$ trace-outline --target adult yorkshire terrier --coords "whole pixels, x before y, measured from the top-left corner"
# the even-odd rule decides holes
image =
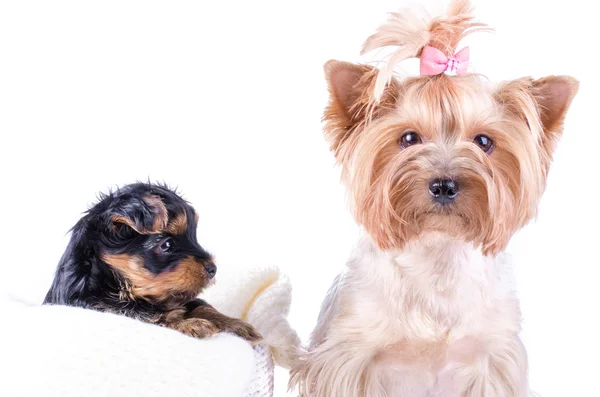
[[[196,236],[198,218],[193,208],[177,194],[165,186],[142,183],[136,183],[121,188],[101,198],[73,228],[69,244],[58,266],[55,277],[44,303],[76,306],[119,314],[171,328],[196,338],[203,338],[219,332],[230,332],[256,344],[261,336],[248,324],[240,320],[223,315],[203,300],[197,298],[198,294],[211,283],[217,269],[210,254],[199,245]]]
[[[568,76],[553,76],[540,79],[524,78],[493,85],[478,75],[467,73],[469,49],[457,49],[459,41],[472,31],[488,29],[485,25],[474,20],[468,0],[452,1],[444,15],[432,19],[410,8],[394,15],[365,42],[363,52],[390,45],[399,46],[381,69],[331,60],[324,66],[331,100],[324,115],[326,137],[343,170],[343,178],[349,190],[354,216],[366,232],[344,270],[336,279],[325,300],[309,346],[292,369],[291,387],[298,387],[303,397],[523,397],[528,395],[527,355],[520,338],[520,309],[511,281],[511,271],[500,255],[515,232],[533,218],[545,185],[554,146],[563,130],[563,119],[578,88],[578,81]],[[391,74],[396,63],[411,57],[420,57],[420,76],[399,80]]]

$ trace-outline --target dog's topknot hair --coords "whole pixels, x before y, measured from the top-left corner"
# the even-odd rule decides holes
[[[469,0],[452,0],[443,15],[435,17],[430,15],[423,7],[416,7],[406,8],[391,14],[388,20],[378,28],[376,32],[365,41],[361,53],[362,54],[384,47],[391,46],[399,47],[390,56],[388,60],[378,71],[378,75],[372,93],[374,102],[378,102],[386,87],[392,79],[395,66],[400,62],[409,58],[419,57],[424,47],[429,46],[436,48],[449,56],[454,54],[460,41],[468,35],[477,31],[492,31],[487,25],[474,19],[473,8]]]

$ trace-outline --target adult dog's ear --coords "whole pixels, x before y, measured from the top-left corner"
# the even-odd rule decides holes
[[[356,129],[367,121],[376,119],[395,109],[399,84],[396,80],[392,79],[384,91],[379,101],[374,102],[373,91],[377,78],[378,70],[370,66],[333,60],[329,60],[324,66],[325,75],[330,95],[330,101],[324,113],[323,119],[326,123],[324,128],[326,137],[338,161],[343,162],[353,147],[357,133]]]
[[[539,157],[547,174],[555,147],[563,131],[564,120],[572,102],[579,89],[579,83],[575,78],[568,76],[549,76],[537,80],[527,77],[505,82],[501,84],[495,94],[496,99],[506,113],[527,124],[536,138],[541,149]]]
[[[571,104],[579,89],[579,83],[575,78],[568,76],[550,76],[533,81],[531,91],[538,105],[540,121],[543,128],[542,145],[545,148],[548,158],[552,157],[556,143],[562,134],[564,121]]]
[[[122,226],[127,226],[137,233],[142,234],[156,234],[160,233],[167,227],[168,217],[168,212],[166,207],[162,200],[159,196],[151,196],[139,197],[132,195],[124,195],[113,205],[109,209],[109,215],[113,230],[123,237],[126,237],[128,230]]]

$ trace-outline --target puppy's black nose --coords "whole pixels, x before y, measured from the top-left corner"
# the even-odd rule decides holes
[[[433,196],[434,200],[442,204],[446,204],[451,202],[458,194],[458,184],[448,178],[443,179],[438,179],[430,181],[429,188],[429,193]]]
[[[209,278],[211,279],[216,275],[217,269],[216,265],[215,265],[212,263],[207,263],[203,265],[207,273]]]

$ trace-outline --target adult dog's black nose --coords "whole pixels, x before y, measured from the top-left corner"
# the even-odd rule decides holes
[[[203,265],[207,273],[209,278],[211,279],[216,275],[217,269],[216,265],[215,265],[212,263],[207,263]]]
[[[448,178],[443,179],[437,179],[430,181],[429,187],[429,191],[432,196],[434,200],[442,204],[447,204],[454,200],[458,193],[458,184]]]

